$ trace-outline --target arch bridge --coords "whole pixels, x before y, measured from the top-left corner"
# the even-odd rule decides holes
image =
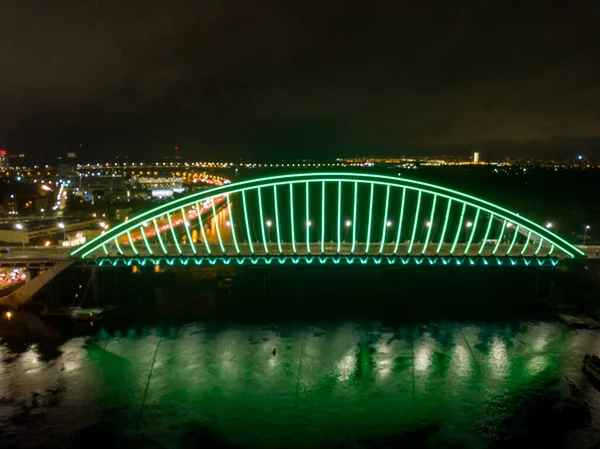
[[[565,259],[584,257],[583,252],[549,229],[501,206],[458,191],[424,182],[381,175],[353,173],[312,173],[274,176],[238,182],[190,194],[165,203],[116,226],[74,251],[72,255],[102,266],[142,265],[301,264],[463,265],[504,266],[555,266]]]

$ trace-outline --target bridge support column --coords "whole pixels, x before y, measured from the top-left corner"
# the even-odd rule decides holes
[[[91,276],[92,297],[94,304],[98,304],[100,297],[98,275],[98,269],[97,265],[92,267]]]
[[[271,278],[270,280],[271,275],[269,270],[267,269],[266,268],[263,274],[263,293],[265,297],[268,297],[270,293],[270,288]]]

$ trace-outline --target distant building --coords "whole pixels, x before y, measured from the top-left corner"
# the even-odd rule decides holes
[[[473,163],[477,164],[478,163],[480,162],[480,153],[478,152],[474,152],[473,159]]]
[[[0,170],[4,171],[8,169],[9,167],[8,159],[6,150],[2,149],[0,149]]]

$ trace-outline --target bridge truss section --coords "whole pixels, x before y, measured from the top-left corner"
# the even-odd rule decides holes
[[[219,257],[225,260],[251,260],[259,256],[266,260],[308,260],[320,256],[333,263],[340,257],[351,258],[343,260],[387,260],[434,261],[456,260],[489,261],[530,259],[536,261],[583,257],[584,253],[555,233],[519,214],[487,201],[461,192],[432,184],[398,177],[352,173],[310,173],[268,177],[230,184],[191,194],[172,200],[116,226],[72,253],[82,258],[118,259],[175,258],[209,261]]]

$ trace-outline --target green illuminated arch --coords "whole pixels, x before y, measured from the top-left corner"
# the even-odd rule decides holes
[[[526,218],[490,202],[458,191],[424,182],[387,176],[355,173],[312,173],[274,176],[235,183],[194,193],[163,204],[114,227],[71,253],[84,258],[112,254],[124,257],[147,256],[162,254],[170,256],[235,255],[352,254],[372,256],[506,256],[537,257],[550,256],[571,258],[584,256],[583,252],[550,230]]]

